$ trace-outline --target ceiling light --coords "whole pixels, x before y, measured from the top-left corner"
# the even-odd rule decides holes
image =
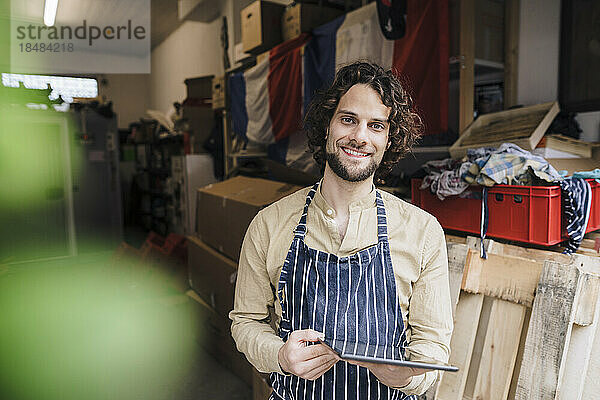
[[[45,0],[44,15],[44,24],[48,26],[53,26],[55,22],[56,14],[57,10],[58,0]]]

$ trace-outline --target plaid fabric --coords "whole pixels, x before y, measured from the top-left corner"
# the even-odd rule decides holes
[[[530,185],[534,183],[537,178],[547,182],[553,182],[562,180],[560,174],[543,158],[532,154],[511,143],[504,143],[495,152],[475,160],[468,170],[462,177],[469,184],[475,183],[489,187],[497,184]]]

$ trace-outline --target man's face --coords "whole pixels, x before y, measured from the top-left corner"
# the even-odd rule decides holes
[[[347,181],[356,182],[363,181],[373,176],[380,164],[388,146],[389,118],[390,108],[384,105],[379,96],[372,88],[363,84],[358,84],[351,87],[341,98],[329,126],[329,132],[326,143],[326,156],[327,166],[337,175]]]

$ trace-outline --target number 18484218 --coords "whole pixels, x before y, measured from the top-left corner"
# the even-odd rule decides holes
[[[49,52],[74,52],[74,43],[36,43],[38,42],[32,43],[28,42],[26,43],[20,43],[19,46],[20,51],[28,53],[33,52],[42,52],[40,53]]]

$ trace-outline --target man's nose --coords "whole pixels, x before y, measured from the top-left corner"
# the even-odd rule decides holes
[[[360,122],[355,128],[352,133],[351,138],[352,139],[353,139],[361,145],[366,143],[368,138],[368,127],[366,123],[367,122]]]

